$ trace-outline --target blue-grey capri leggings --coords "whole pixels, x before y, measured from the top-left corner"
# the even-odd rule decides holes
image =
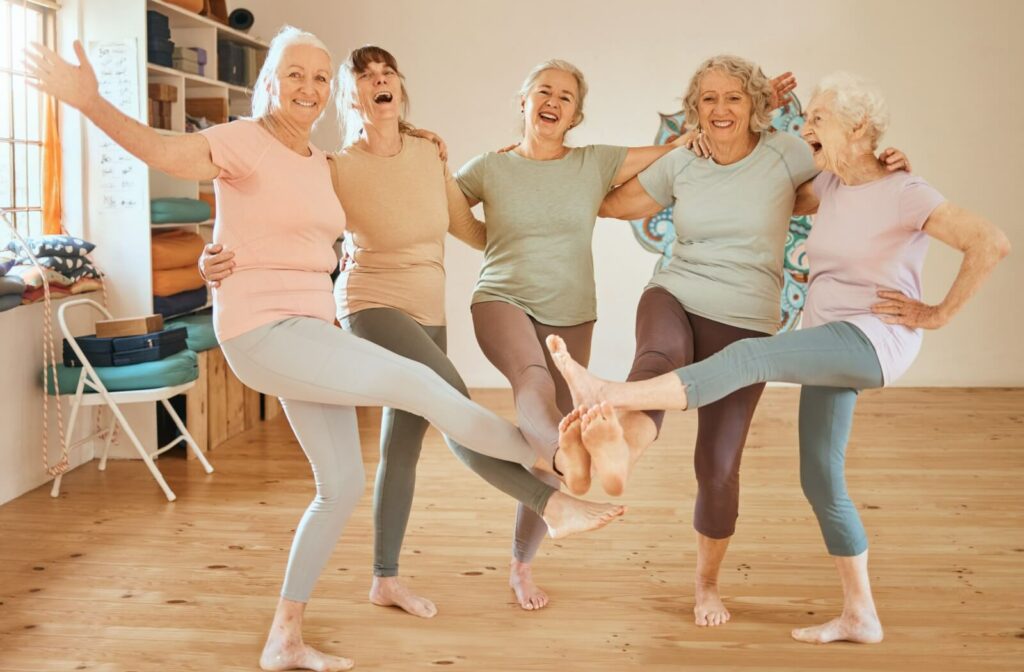
[[[856,556],[867,550],[867,539],[857,511],[847,493],[845,481],[845,450],[851,428],[858,390],[883,386],[883,374],[873,345],[858,328],[848,322],[835,322],[765,338],[753,338],[735,342],[711,357],[675,371],[686,387],[688,408],[693,409],[713,402],[754,383],[775,381],[801,384],[799,428],[801,485],[816,515],[829,553],[836,556]]]
[[[426,418],[447,436],[479,453],[532,468],[536,455],[515,426],[467,398],[425,365],[404,358],[322,320],[298,316],[269,324],[223,342],[221,347],[234,373],[245,385],[263,393],[280,397],[289,421],[311,465],[316,485],[316,495],[296,529],[281,595],[293,601],[306,602],[365,486],[355,406],[384,406],[404,410]]]

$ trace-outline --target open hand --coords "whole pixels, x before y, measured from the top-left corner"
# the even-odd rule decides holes
[[[437,148],[439,156],[442,162],[447,162],[448,157],[447,146],[443,139],[438,135],[428,130],[416,128],[409,132],[410,135],[428,140],[434,143]]]
[[[889,172],[894,172],[902,170],[909,173],[912,172],[910,161],[903,152],[895,148],[889,147],[880,153],[879,160]]]
[[[699,157],[704,158],[711,158],[712,155],[710,147],[705,136],[698,127],[689,131],[673,140],[669,144],[676,147],[683,147],[691,151]]]
[[[881,290],[876,293],[883,301],[872,305],[872,312],[881,316],[882,320],[889,324],[899,324],[912,328],[935,329],[942,327],[947,323],[948,319],[939,306],[930,305],[909,297],[899,291],[891,290]]]
[[[198,263],[200,269],[200,273],[210,287],[220,287],[220,280],[232,275],[235,264],[234,259],[235,254],[231,251],[225,251],[222,245],[218,243],[210,243],[205,246]]]
[[[773,110],[781,107],[791,102],[791,92],[795,90],[797,83],[796,79],[792,72],[786,72],[770,80],[773,90],[770,102],[770,108]]]
[[[52,96],[79,110],[86,110],[100,98],[97,78],[80,41],[76,40],[73,46],[80,65],[75,66],[44,45],[37,43],[32,43],[26,48],[25,65],[29,78],[28,83],[42,92]]]

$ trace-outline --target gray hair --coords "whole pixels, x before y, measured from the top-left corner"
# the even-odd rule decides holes
[[[737,56],[729,55],[717,55],[706,60],[698,68],[690,80],[688,88],[683,98],[686,125],[692,129],[699,127],[699,116],[697,108],[700,91],[700,83],[704,75],[712,71],[718,71],[741,80],[744,92],[752,99],[750,130],[756,134],[770,128],[773,111],[772,104],[773,89],[771,82],[759,67],[755,63]]]
[[[581,70],[567,61],[559,59],[550,59],[539,64],[532,69],[525,79],[519,91],[520,96],[526,96],[542,73],[551,70],[562,71],[573,75],[577,83],[578,91],[576,114],[569,129],[580,125],[584,118],[583,107],[588,90],[588,86]]]
[[[332,98],[336,81],[333,75],[333,62],[330,51],[322,41],[313,34],[289,25],[284,25],[271,41],[265,62],[261,68],[253,88],[251,115],[255,120],[267,115],[273,111],[274,103],[274,91],[277,81],[277,71],[281,64],[285,52],[290,46],[303,45],[315,46],[325,52],[331,61],[330,71],[332,75],[331,82],[331,94]]]
[[[833,111],[851,127],[862,122],[866,123],[873,150],[877,146],[878,142],[889,126],[889,115],[888,108],[880,89],[872,82],[864,77],[841,71],[825,76],[815,88],[812,99],[828,93],[834,94]]]

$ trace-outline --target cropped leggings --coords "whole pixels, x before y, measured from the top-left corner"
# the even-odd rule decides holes
[[[835,322],[765,338],[740,341],[701,362],[678,369],[676,373],[686,387],[688,407],[700,408],[749,385],[771,381],[802,384],[799,421],[801,485],[817,517],[829,554],[836,556],[856,556],[867,550],[867,539],[857,511],[847,493],[845,481],[845,450],[851,428],[858,390],[883,386],[883,374],[873,345],[858,328],[848,322]]]
[[[517,306],[501,301],[490,301],[472,305],[472,316],[477,340],[486,357],[510,381],[515,399],[518,424],[523,434],[541,458],[552,459],[558,444],[558,424],[573,408],[571,395],[565,382],[554,366],[544,342],[549,334],[561,335],[573,357],[585,366],[589,362],[593,322],[566,327],[549,326],[538,322]],[[522,562],[530,562],[538,550],[546,532],[546,525],[537,514],[520,504],[517,510],[513,544],[513,557]],[[558,479],[550,474],[534,472],[544,482],[557,487]]]
[[[399,557],[411,510],[416,478],[416,468],[429,421],[419,415],[385,406],[381,421],[380,456],[374,491],[374,575],[379,576],[397,576]],[[377,344],[394,353],[426,365],[462,394],[469,397],[466,386],[446,354],[446,328],[442,326],[423,326],[399,309],[381,307],[362,310],[344,318],[341,324],[355,335]],[[517,464],[487,456],[468,449],[446,436],[448,447],[463,463],[495,487],[514,498],[533,513],[542,514],[549,498],[556,490]]]
[[[280,397],[291,425],[311,465],[317,492],[297,527],[288,562],[282,593],[283,598],[306,602],[365,486],[355,406],[388,406],[421,415],[456,441],[491,456],[529,467],[535,462],[535,453],[516,427],[468,399],[425,365],[404,358],[319,319],[298,316],[262,326],[221,343],[227,361],[238,378],[249,387],[266,394]]]
[[[699,409],[694,464],[698,485],[693,522],[695,530],[706,537],[721,539],[733,536],[738,515],[739,497],[739,475],[742,452],[754,412],[764,387],[763,382],[738,389]],[[673,295],[661,287],[651,287],[644,292],[638,305],[636,319],[636,355],[627,381],[650,379],[709,357],[738,340],[768,336],[764,333],[731,326],[688,313]],[[664,418],[664,411],[647,412],[659,430]]]

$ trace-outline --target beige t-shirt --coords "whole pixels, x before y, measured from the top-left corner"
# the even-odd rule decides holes
[[[477,249],[483,249],[486,241],[486,230],[473,216],[458,186],[431,141],[403,135],[403,149],[393,157],[377,156],[355,146],[347,147],[334,157],[337,175],[335,188],[347,215],[344,267],[334,286],[339,320],[363,309],[382,307],[400,309],[425,326],[445,325],[445,293],[444,240],[448,232]]]

